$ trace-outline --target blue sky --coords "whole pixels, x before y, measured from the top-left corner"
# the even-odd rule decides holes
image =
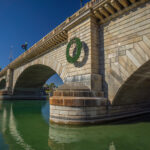
[[[61,23],[68,17],[70,16],[80,8],[80,0],[0,0],[0,66],[3,68],[9,64],[9,57],[11,49],[13,54],[14,59],[18,57],[24,51],[21,49],[21,45],[25,43],[27,40],[28,44],[28,47],[30,47],[57,26]],[[49,82],[54,81],[59,84],[60,84],[61,79],[59,82],[58,76],[54,76]],[[88,0],[83,0],[85,4]]]

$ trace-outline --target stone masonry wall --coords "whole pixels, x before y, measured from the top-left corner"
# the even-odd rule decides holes
[[[64,79],[67,75],[66,57],[65,55],[66,47],[66,43],[64,43],[62,44],[57,47],[53,49],[48,51],[49,52],[29,62],[28,63],[21,66],[15,69],[14,72],[13,87],[14,87],[16,82],[18,78],[25,69],[33,65],[40,64],[47,66],[54,70],[60,77],[63,81]]]
[[[0,82],[1,81],[7,77],[4,76],[0,78]]]
[[[97,91],[101,91],[101,77],[99,73],[99,40],[98,29],[99,31],[98,25],[96,19],[92,16],[91,16],[84,21],[77,26],[71,29],[68,33],[68,41],[74,37],[78,37],[82,41],[83,47],[81,53],[81,55],[79,59],[75,64],[71,64],[67,63],[69,72],[67,77],[65,81],[68,82],[79,82],[84,84],[88,86],[92,90]]]
[[[147,3],[143,5],[133,9],[118,17],[100,26],[100,72],[103,76],[103,86],[106,96],[108,96],[109,100],[112,102],[115,96],[119,89],[130,76],[139,68],[146,62],[150,61],[150,2],[147,2]]]
[[[97,54],[98,48],[99,47],[93,46],[99,43],[95,39],[95,44],[92,40],[92,37],[96,39],[98,38],[95,35],[96,32],[98,36],[97,28],[98,30],[98,25],[95,29],[96,24],[94,18],[90,17],[89,17],[68,31],[68,41],[64,42],[64,43],[59,45],[55,48],[54,49],[50,49],[48,52],[43,55],[38,57],[23,65],[15,69],[14,72],[13,87],[15,87],[16,82],[18,78],[25,69],[33,65],[40,64],[42,64],[48,66],[56,72],[61,78],[64,82],[82,82],[86,84],[90,88],[95,87],[95,89],[100,90],[101,90],[101,79],[100,75],[93,75],[91,74],[96,74],[99,72],[98,65],[98,58]],[[66,57],[66,48],[69,41],[74,37],[78,37],[82,41],[83,45],[80,58],[78,60],[75,64],[71,64],[67,62]],[[96,79],[98,81],[95,83],[100,83],[97,85],[93,85],[91,86],[92,83],[92,79]],[[91,58],[96,57],[94,61]],[[71,52],[70,55],[72,55]],[[90,43],[93,42],[92,44]]]

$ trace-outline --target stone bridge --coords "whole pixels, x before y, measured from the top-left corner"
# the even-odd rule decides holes
[[[123,106],[124,104],[127,107],[132,104],[147,104],[150,99],[150,0],[93,0],[89,2],[82,8],[70,17],[68,17],[65,21],[35,44],[28,50],[11,63],[0,72],[0,83],[1,95],[5,95],[16,98],[17,96],[26,97],[26,96],[40,98],[40,89],[44,84],[53,74],[57,73],[64,82],[64,86],[61,86],[54,94],[54,96],[51,100],[51,106],[64,105],[64,100],[57,98],[60,96],[72,96],[76,97],[75,94],[79,97],[87,96],[85,100],[91,97],[86,95],[87,93],[93,97],[100,97],[105,105]],[[82,43],[82,48],[80,58],[74,63],[69,63],[66,58],[66,49],[69,42],[74,37],[79,38]],[[72,57],[72,53],[76,50],[73,45],[70,50],[70,54]],[[72,89],[73,93],[69,93],[65,95],[66,90]],[[73,101],[72,103],[64,106],[75,106]],[[53,121],[57,122],[58,117],[55,116]],[[79,104],[82,99],[78,99]],[[74,91],[78,89],[78,93]],[[79,92],[80,91],[87,91],[85,92]],[[56,111],[54,106],[53,110]]]

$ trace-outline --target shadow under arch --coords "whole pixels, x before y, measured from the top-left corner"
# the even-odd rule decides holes
[[[150,60],[144,64],[136,71],[131,75],[121,87],[118,91],[114,99],[113,104],[114,105],[124,105],[133,104],[146,103],[150,102]]]
[[[40,64],[37,64],[33,65],[27,68],[21,73],[16,82],[14,88],[13,94],[16,95],[31,95],[40,96],[41,94],[41,89],[47,80],[56,73],[54,70],[49,67],[45,65]]]
[[[6,85],[6,79],[2,79],[0,82],[0,90],[5,89]]]

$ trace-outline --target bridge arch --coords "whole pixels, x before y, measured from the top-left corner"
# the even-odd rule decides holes
[[[138,103],[142,102],[149,98],[150,100],[150,95],[148,94],[148,90],[150,85],[149,78],[149,73],[150,65],[149,67],[150,61],[150,34],[146,35],[140,36],[140,38],[138,41],[132,42],[126,45],[123,45],[119,46],[118,44],[118,49],[112,54],[116,54],[117,55],[113,58],[117,59],[115,61],[105,65],[105,84],[104,82],[105,87],[106,95],[108,95],[108,98],[111,104],[116,105],[120,105]],[[112,55],[108,54],[109,58]],[[124,53],[119,53],[122,52]]]
[[[6,79],[2,79],[0,82],[0,90],[5,89],[6,85]]]
[[[47,80],[52,76],[57,73],[62,80],[63,82],[66,76],[66,72],[67,72],[65,67],[64,67],[59,63],[58,62],[53,60],[48,61],[44,61],[38,60],[40,61],[35,61],[31,62],[26,65],[19,68],[16,72],[16,77],[14,81],[13,88],[13,94],[20,95],[24,94],[31,95],[38,95],[40,92],[41,87],[42,87]],[[49,62],[51,61],[51,63]]]
[[[114,99],[113,104],[116,105],[133,104],[139,103],[146,102],[150,101],[150,60],[145,63],[132,74],[125,82],[118,91]]]

